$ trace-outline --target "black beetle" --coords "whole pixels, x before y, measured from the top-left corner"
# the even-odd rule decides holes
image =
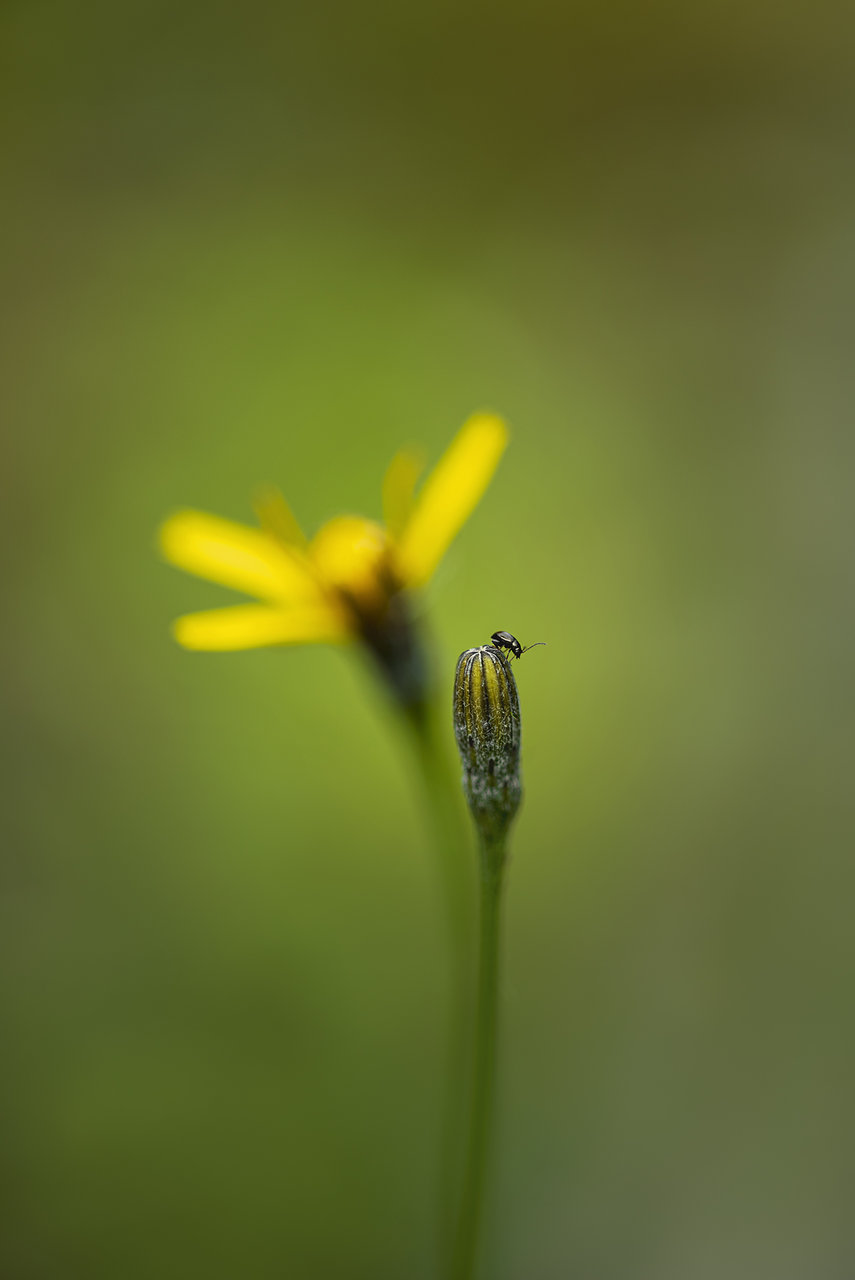
[[[531,648],[546,644],[546,642],[537,642],[531,645],[523,647],[517,639],[511,634],[505,631],[496,631],[491,636],[491,640],[497,649],[507,648],[518,659],[527,651]]]

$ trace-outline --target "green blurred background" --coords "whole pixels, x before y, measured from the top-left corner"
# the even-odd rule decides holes
[[[302,5],[11,0],[2,7],[2,517],[5,524],[2,907],[6,1216],[0,1258],[3,1280],[176,1277],[434,1277],[433,1181],[446,991],[439,887],[413,780],[380,698],[354,656],[325,648],[189,656],[168,638],[172,616],[235,598],[159,563],[153,541],[159,519],[184,504],[247,520],[258,485],[278,482],[309,530],[341,510],[378,515],[381,473],[400,444],[420,441],[434,460],[470,411],[488,405],[510,418],[514,440],[493,486],[443,566],[428,598],[447,691],[458,652],[501,627],[550,646],[519,664],[527,790],[509,881],[499,1154],[484,1275],[496,1280],[837,1279],[855,1274],[852,1216],[853,936],[852,428],[855,246],[851,29],[843,5],[681,4]]]

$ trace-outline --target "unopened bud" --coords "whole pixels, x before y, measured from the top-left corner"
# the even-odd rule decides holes
[[[454,689],[454,728],[463,766],[463,789],[488,858],[500,867],[504,854],[505,837],[520,804],[522,792],[520,769],[521,720],[516,684],[509,660],[494,646],[484,646],[465,651],[458,660]]]

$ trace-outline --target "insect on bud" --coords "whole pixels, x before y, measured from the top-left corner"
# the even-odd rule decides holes
[[[509,660],[493,645],[466,650],[458,659],[454,689],[454,728],[463,766],[463,789],[479,833],[489,866],[497,871],[503,862],[505,837],[520,804],[522,793],[520,766],[521,721],[517,688]]]

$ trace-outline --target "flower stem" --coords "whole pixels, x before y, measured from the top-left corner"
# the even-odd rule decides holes
[[[434,719],[429,716],[416,726],[414,743],[423,786],[427,818],[438,857],[444,899],[445,919],[455,972],[459,978],[469,964],[471,929],[472,887],[464,813],[460,800],[457,771],[453,768]]]
[[[425,714],[408,722],[422,786],[426,820],[436,852],[443,900],[446,941],[447,1020],[444,1054],[444,1080],[441,1100],[440,1143],[437,1155],[437,1182],[436,1199],[439,1271],[446,1275],[453,1254],[465,1137],[467,1078],[469,1067],[469,1034],[473,995],[474,945],[472,923],[475,901],[470,845],[457,774],[445,749],[438,720],[430,707]]]
[[[483,842],[481,863],[478,974],[475,1038],[468,1149],[452,1271],[452,1280],[469,1280],[474,1275],[477,1258],[485,1187],[489,1162],[493,1122],[496,1062],[499,964],[500,913],[505,853],[504,843],[488,845]]]

